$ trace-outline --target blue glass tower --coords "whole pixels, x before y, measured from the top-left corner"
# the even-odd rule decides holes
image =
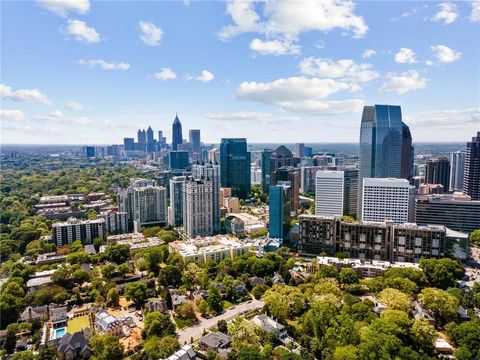
[[[250,192],[250,172],[251,154],[247,150],[247,143],[245,138],[225,138],[221,140],[220,149],[220,169],[221,177],[220,181],[222,187],[230,187],[232,190],[232,196],[242,199],[246,199]]]
[[[286,237],[290,224],[290,183],[287,181],[281,181],[276,185],[270,185],[269,190],[269,237],[282,239]]]
[[[172,125],[172,150],[178,150],[178,145],[183,143],[182,126],[180,121],[177,115],[176,116]]]

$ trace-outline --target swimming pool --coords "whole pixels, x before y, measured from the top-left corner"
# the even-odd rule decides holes
[[[55,329],[55,337],[53,338],[57,339],[63,337],[66,333],[66,328],[59,328]]]

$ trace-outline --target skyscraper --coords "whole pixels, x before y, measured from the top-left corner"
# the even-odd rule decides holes
[[[262,180],[261,184],[262,188],[263,193],[268,193],[271,182],[270,178],[271,176],[271,160],[272,150],[270,149],[264,149],[261,154],[261,162]]]
[[[188,151],[182,151],[178,150],[180,151],[170,151],[169,154],[169,165],[170,169],[187,169],[189,166],[189,155]]]
[[[462,191],[463,187],[464,178],[465,158],[465,151],[452,152],[450,158],[450,186],[449,190],[453,192],[454,191]]]
[[[184,231],[190,238],[194,238],[198,236],[208,236],[212,235],[214,231],[213,222],[213,200],[212,202],[213,193],[212,180],[196,180],[192,177],[188,177],[185,182],[184,186],[183,219]]]
[[[290,207],[292,212],[296,212],[299,208],[299,202],[300,180],[300,174],[299,170],[291,166],[285,166],[276,170],[274,174],[277,185],[279,181],[286,181],[290,182]]]
[[[402,174],[402,154],[407,154],[408,146],[403,147],[404,127],[400,106],[384,105],[376,105],[374,106],[365,106],[363,110],[360,134],[359,159],[359,184],[363,184],[363,178],[400,178]],[[362,193],[363,187],[359,185],[358,207],[360,218],[362,208],[360,203],[362,198]],[[407,134],[404,135],[408,138]]]
[[[149,126],[146,132],[146,147],[147,153],[150,153],[155,152],[155,143],[153,131],[151,127]]]
[[[170,189],[170,194],[169,219],[169,224],[173,226],[179,226],[183,224],[183,196],[184,186],[186,178],[185,176],[177,176],[170,179],[169,183]]]
[[[475,138],[474,136],[471,142],[468,141],[465,156],[465,163],[464,180],[463,189],[464,193],[470,196],[472,200],[480,200],[480,130]]]
[[[358,169],[350,168],[343,169],[344,175],[344,215],[356,217],[358,216],[358,202],[357,200],[359,183],[358,185]]]
[[[201,144],[200,137],[200,130],[190,130],[189,133],[189,142],[191,143],[192,151],[193,153],[200,154],[200,142]]]
[[[414,156],[414,148],[412,144],[412,138],[410,130],[408,126],[403,123],[402,136],[402,149],[401,168],[401,172],[400,177],[404,179],[411,180],[413,176]]]
[[[167,205],[166,190],[164,187],[154,186],[147,186],[145,187],[139,187],[133,188],[132,202],[134,227],[136,231],[140,231],[142,226],[147,225],[165,225],[167,218]]]
[[[276,176],[276,172],[279,168],[287,166],[292,166],[293,155],[291,151],[283,145],[281,145],[273,151],[271,155],[271,159],[270,172],[271,172],[270,179],[270,184],[275,185],[277,181]]]
[[[212,221],[214,233],[215,232],[221,231],[220,216],[220,166],[216,164],[209,163],[205,164],[202,163],[192,164],[192,175],[193,179],[208,180],[212,182],[212,195],[211,199],[212,203]]]
[[[223,187],[228,187],[232,188],[232,195],[241,199],[246,199],[250,192],[250,172],[251,154],[247,150],[247,143],[245,138],[222,138],[220,146],[221,185]]]
[[[290,224],[290,211],[291,213],[290,204],[290,184],[287,180],[286,182],[281,181],[276,185],[270,185],[269,190],[269,237],[282,239],[286,237]]]
[[[305,144],[303,143],[297,143],[295,146],[295,153],[296,157],[301,157],[305,156]]]
[[[343,216],[344,212],[344,171],[337,171],[321,170],[316,173],[315,209],[315,215],[336,216]]]
[[[143,130],[139,129],[137,133],[137,142],[139,145],[139,150],[145,150],[146,146],[146,134],[145,130]]]
[[[183,143],[182,130],[182,126],[180,121],[178,117],[178,115],[177,114],[172,125],[172,149],[174,150],[178,150],[178,145]]]
[[[426,168],[425,183],[430,184],[442,184],[445,190],[449,189],[450,185],[449,186],[450,180],[450,166],[449,159],[445,157],[438,158],[430,159],[427,161]]]
[[[127,151],[131,151],[135,150],[135,143],[134,138],[124,138],[124,150]]]

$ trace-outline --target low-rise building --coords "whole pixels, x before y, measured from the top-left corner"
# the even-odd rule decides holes
[[[118,336],[123,336],[123,323],[114,316],[110,314],[105,310],[101,310],[95,314],[95,326],[98,331],[103,334],[108,334]]]
[[[112,235],[107,237],[107,242],[111,244],[119,244],[131,246],[130,247],[131,250],[150,247],[164,245],[164,241],[159,239],[158,237],[151,237],[145,238],[142,233],[126,233],[128,234]]]
[[[72,334],[67,333],[63,336],[46,342],[45,346],[55,346],[57,349],[57,355],[59,360],[85,360],[90,358],[92,349],[89,345],[89,340],[91,336],[89,329],[85,329],[84,331],[79,331]]]
[[[253,323],[261,328],[274,334],[276,339],[282,342],[284,342],[288,335],[287,331],[284,325],[281,324],[272,318],[264,314],[260,315],[256,315],[252,320]]]
[[[220,332],[211,332],[204,336],[199,339],[199,346],[203,351],[207,352],[214,352],[219,354],[223,357],[226,357],[228,350],[230,346],[231,338],[229,335],[224,334]]]
[[[225,223],[226,230],[236,236],[240,236],[240,237],[262,230],[266,230],[267,226],[266,222],[253,215],[246,213],[231,213],[226,216]]]
[[[166,359],[159,359],[162,360],[192,360],[196,359],[196,353],[192,345],[186,344],[181,347],[180,350],[177,351],[172,355]]]

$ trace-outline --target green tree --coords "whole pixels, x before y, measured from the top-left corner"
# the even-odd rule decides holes
[[[115,288],[117,287],[112,287],[112,288],[108,290],[107,296],[107,300],[110,305],[113,306],[118,306],[119,304],[119,297],[118,290]]]
[[[218,321],[217,322],[217,327],[219,331],[225,334],[228,334],[228,329],[227,322],[224,320],[220,320]]]
[[[198,307],[200,312],[202,316],[202,317],[206,317],[209,315],[210,309],[210,308],[207,302],[203,299],[202,299],[199,304]]]
[[[348,345],[344,346],[336,347],[333,355],[333,359],[336,360],[354,360],[358,359],[358,349],[356,346],[352,345]]]
[[[10,354],[14,352],[16,344],[16,331],[9,327],[7,330],[4,344],[4,348],[8,354]]]
[[[379,293],[378,298],[379,301],[384,304],[390,309],[401,310],[407,312],[409,311],[411,300],[410,296],[398,290],[390,288],[386,288]]]
[[[478,229],[471,232],[469,238],[472,244],[479,246],[480,246],[480,229]]]
[[[176,308],[175,311],[176,315],[181,318],[187,320],[195,321],[196,322],[197,320],[193,306],[191,302],[185,302]]]
[[[463,323],[453,329],[452,334],[452,338],[462,351],[462,353],[467,353],[468,351],[471,355],[470,359],[478,359],[480,355],[480,323],[475,320],[471,320],[471,321]],[[456,352],[455,354],[459,360],[461,359]]]
[[[175,333],[176,327],[173,323],[169,315],[158,312],[149,312],[145,317],[144,325],[144,329],[142,335],[145,338],[152,336],[156,336],[161,337],[168,335],[174,335]]]
[[[171,286],[176,287],[180,285],[181,283],[182,277],[182,273],[180,269],[176,266],[171,265],[167,265],[159,271],[159,275],[158,276],[159,282],[161,285],[166,287]]]
[[[144,349],[147,355],[148,360],[166,359],[181,347],[177,339],[174,336],[168,335],[160,338],[156,336],[149,337],[144,343]]]
[[[80,285],[81,284],[90,280],[90,276],[88,272],[82,269],[77,269],[79,270],[75,270],[72,274],[72,281],[75,283]]]
[[[16,352],[10,359],[15,360],[34,360],[36,359],[33,353],[33,352],[27,350],[25,351]]]
[[[56,346],[44,346],[39,349],[38,357],[37,355],[37,360],[55,360],[58,358]]]
[[[424,288],[418,297],[419,301],[423,304],[426,309],[432,311],[437,319],[443,324],[444,324],[455,319],[457,313],[458,305],[458,301],[456,297],[440,289],[434,288]]]
[[[354,284],[358,282],[358,277],[356,273],[352,268],[346,267],[342,268],[339,274],[339,281],[343,284]]]
[[[211,309],[217,313],[221,313],[223,310],[223,306],[221,294],[216,286],[212,286],[209,290],[208,295],[206,301]]]
[[[132,300],[137,306],[143,304],[147,296],[147,287],[145,283],[139,281],[137,282],[128,283],[126,286],[124,294],[127,300]]]
[[[437,337],[437,333],[435,329],[428,321],[418,319],[413,321],[413,324],[411,328],[412,341],[416,344],[417,348],[421,350],[426,353],[431,353],[434,347],[434,343]]]
[[[423,271],[429,283],[432,287],[436,287],[442,289],[446,289],[455,285],[455,280],[460,278],[464,275],[464,270],[458,261],[452,259],[446,258],[436,259],[435,257],[430,259],[421,259],[419,266]]]
[[[257,285],[253,288],[251,292],[252,294],[257,300],[261,298],[265,292],[269,289],[267,285],[263,284],[261,285]]]
[[[130,255],[130,247],[127,245],[120,244],[118,245],[112,245],[108,246],[106,250],[104,255],[106,259],[117,264],[121,264],[127,261]]]
[[[92,349],[91,360],[104,360],[119,359],[123,359],[124,355],[124,350],[123,345],[119,342],[118,337],[107,334],[104,335],[91,337],[90,345]]]

